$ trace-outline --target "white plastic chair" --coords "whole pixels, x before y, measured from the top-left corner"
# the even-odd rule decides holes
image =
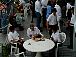
[[[24,56],[22,57],[26,57],[25,56],[24,52],[20,52],[22,53],[14,54],[16,57],[20,57],[18,56],[22,54]]]
[[[17,43],[12,43],[16,46],[11,45],[11,56],[13,53],[13,48],[15,50],[14,53],[19,53],[18,49],[20,48],[17,48]]]
[[[25,56],[24,52],[19,53],[19,48],[17,46],[17,50],[14,50],[18,52],[14,54],[16,57],[20,57],[18,56],[22,54],[24,56],[22,57],[26,57]],[[24,40],[24,38],[20,38],[23,40]],[[15,47],[14,46],[14,48],[15,48]]]
[[[65,42],[66,38],[66,34],[63,32],[61,32],[60,35],[61,42],[59,43],[57,43],[56,54],[55,52],[56,56],[57,57],[57,55],[59,44],[63,44]]]
[[[11,45],[11,49],[10,55],[12,55],[13,53],[13,49],[15,49],[15,52],[14,53],[17,51],[18,53],[17,48],[18,50],[17,45],[17,43],[14,43],[10,42],[13,43]],[[9,44],[10,43],[8,39],[8,35],[7,36],[5,41],[5,45]],[[13,44],[16,45],[14,46],[12,45]],[[6,33],[8,34],[8,32]]]

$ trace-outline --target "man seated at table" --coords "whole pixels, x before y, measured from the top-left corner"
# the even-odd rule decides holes
[[[30,26],[31,27],[27,29],[27,36],[30,38],[34,39],[35,38],[39,38],[43,37],[43,36],[40,31],[34,24],[34,22],[31,22]]]
[[[54,28],[53,27],[52,32],[51,39],[56,43],[61,42],[60,35],[58,28],[58,26]]]
[[[55,57],[56,45],[57,42],[60,42],[60,36],[58,28],[58,26],[54,27],[52,30],[52,34],[50,40],[52,40],[55,44],[55,46],[50,50],[46,52],[42,52],[42,57]],[[49,44],[50,44],[50,43],[49,42]]]
[[[52,34],[50,39],[54,41],[55,45],[53,49],[48,52],[50,52],[49,55],[51,57],[55,57],[55,52],[57,47],[57,43],[60,42],[61,42],[60,35],[58,28],[58,26],[52,29]],[[52,54],[52,55],[51,56],[51,54]]]
[[[24,40],[21,38],[17,32],[17,31],[14,30],[16,29],[12,26],[9,27],[10,32],[8,34],[8,38],[9,44],[10,44],[14,46],[15,46],[14,43],[17,43],[17,47],[18,47],[20,52],[21,52],[25,51],[23,47]]]

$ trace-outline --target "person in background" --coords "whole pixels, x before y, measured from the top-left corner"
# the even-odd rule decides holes
[[[47,6],[46,18],[47,19],[52,12],[51,11],[51,2],[49,0]]]
[[[71,10],[72,14],[72,15],[70,23],[74,25],[75,21],[74,9],[74,8],[73,6]]]
[[[72,49],[73,47],[73,37],[74,29],[75,19],[76,21],[74,13],[74,8],[72,7],[71,11],[72,15],[71,20],[69,23],[69,29],[68,27],[69,32],[70,36],[69,34],[70,38],[70,45],[67,47],[70,48]]]
[[[39,34],[43,36],[40,31],[34,24],[34,23],[33,21],[30,25],[30,28],[27,29],[27,36],[30,38],[32,38],[33,35]]]
[[[57,12],[56,11],[57,18],[59,29],[59,31],[61,31],[60,28],[60,22],[62,14],[61,13],[61,8],[58,4],[58,2],[57,2],[54,8],[56,8]]]
[[[15,29],[17,27],[17,23],[15,19],[16,17],[15,18],[14,14],[10,14],[9,17],[9,23],[13,26],[14,26]]]
[[[68,9],[67,16],[67,20],[69,20],[70,21],[72,16],[71,9],[72,8]]]
[[[42,13],[43,21],[43,27],[46,28],[46,14],[47,8],[48,0],[41,0],[42,9]]]
[[[34,10],[35,6],[35,1],[33,0],[29,0],[30,6],[31,13],[32,15],[32,20],[35,14],[35,8]]]
[[[51,38],[52,30],[52,29],[56,28],[58,26],[57,23],[57,17],[56,12],[57,12],[55,8],[53,9],[53,13],[49,15],[49,17],[47,19],[47,29],[49,30],[49,34]]]
[[[69,10],[70,9],[73,7],[70,3],[69,1],[66,6],[66,17]]]
[[[39,29],[40,29],[41,17],[41,5],[40,0],[37,0],[35,3],[35,12],[37,20],[36,21],[36,25],[38,28]]]
[[[46,17],[46,29],[47,27],[47,19],[52,12],[51,3],[49,0],[47,6]]]
[[[69,9],[67,13],[67,17],[68,19],[66,23],[66,28],[69,32],[70,30],[70,26],[72,23],[73,25],[75,21],[74,18],[75,18],[74,13],[74,8],[73,7]]]

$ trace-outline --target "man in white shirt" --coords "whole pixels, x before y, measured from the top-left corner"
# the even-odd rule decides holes
[[[72,8],[73,6],[68,2],[66,6],[66,17],[67,15],[68,10]]]
[[[69,35],[70,33],[70,46],[69,44],[68,48],[73,48],[73,39],[74,27],[75,21],[76,21],[74,13],[74,8],[71,8],[71,11],[72,15],[71,19],[68,30],[70,30],[69,33],[70,31]]]
[[[56,11],[57,17],[58,24],[59,28],[59,32],[60,30],[60,25],[61,13],[61,8],[57,3],[54,8],[56,8],[57,12]]]
[[[37,0],[35,3],[35,11],[40,13],[41,15],[41,5],[40,0]]]
[[[50,38],[50,39],[54,41],[55,45],[53,49],[48,52],[50,52],[49,57],[55,57],[55,53],[57,46],[57,42],[61,42],[60,35],[60,34],[57,28],[53,28],[52,30],[52,34]],[[51,53],[51,51],[52,51],[52,52]],[[53,55],[50,55],[51,54]]]
[[[74,8],[73,6],[71,10],[72,14],[72,15],[70,23],[74,25],[75,21],[76,21],[74,12]]]
[[[10,26],[9,28],[10,32],[8,34],[8,39],[10,43],[13,42],[15,42],[19,40],[19,33],[18,35],[17,31],[15,31],[13,26]]]
[[[61,8],[57,3],[54,8],[56,8],[57,12],[56,11],[57,17],[57,21],[59,21],[61,17]]]
[[[35,27],[34,23],[31,23],[30,26],[31,27],[27,29],[27,35],[29,38],[33,38],[31,37],[35,35],[38,34],[42,35],[40,31],[37,27]]]
[[[57,20],[56,9],[54,7],[53,12],[51,15],[50,14],[47,20],[47,30],[49,27],[49,33],[51,38],[52,30],[53,28],[57,28]],[[48,25],[49,25],[49,26],[48,27]]]
[[[42,13],[43,21],[43,27],[46,28],[46,14],[47,8],[48,0],[41,0],[42,9]]]
[[[48,0],[41,0],[42,8],[46,8],[48,3]]]
[[[11,45],[16,46],[12,43],[17,43],[17,47],[19,48],[19,52],[25,52],[25,50],[23,46],[24,41],[21,37],[20,39],[18,32],[17,34],[17,30],[16,32],[13,26],[11,26],[9,27],[10,33],[9,31],[8,37],[9,45],[13,44]],[[10,49],[10,48],[9,47],[9,49]]]
[[[38,28],[39,29],[40,29],[41,17],[41,5],[40,0],[37,0],[35,3],[35,12],[37,19],[36,25]]]
[[[75,15],[72,15],[70,23],[74,25],[74,24],[76,20],[75,19]]]

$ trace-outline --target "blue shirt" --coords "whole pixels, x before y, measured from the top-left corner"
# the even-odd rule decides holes
[[[47,7],[46,18],[47,19],[51,13],[51,6],[49,4]]]

